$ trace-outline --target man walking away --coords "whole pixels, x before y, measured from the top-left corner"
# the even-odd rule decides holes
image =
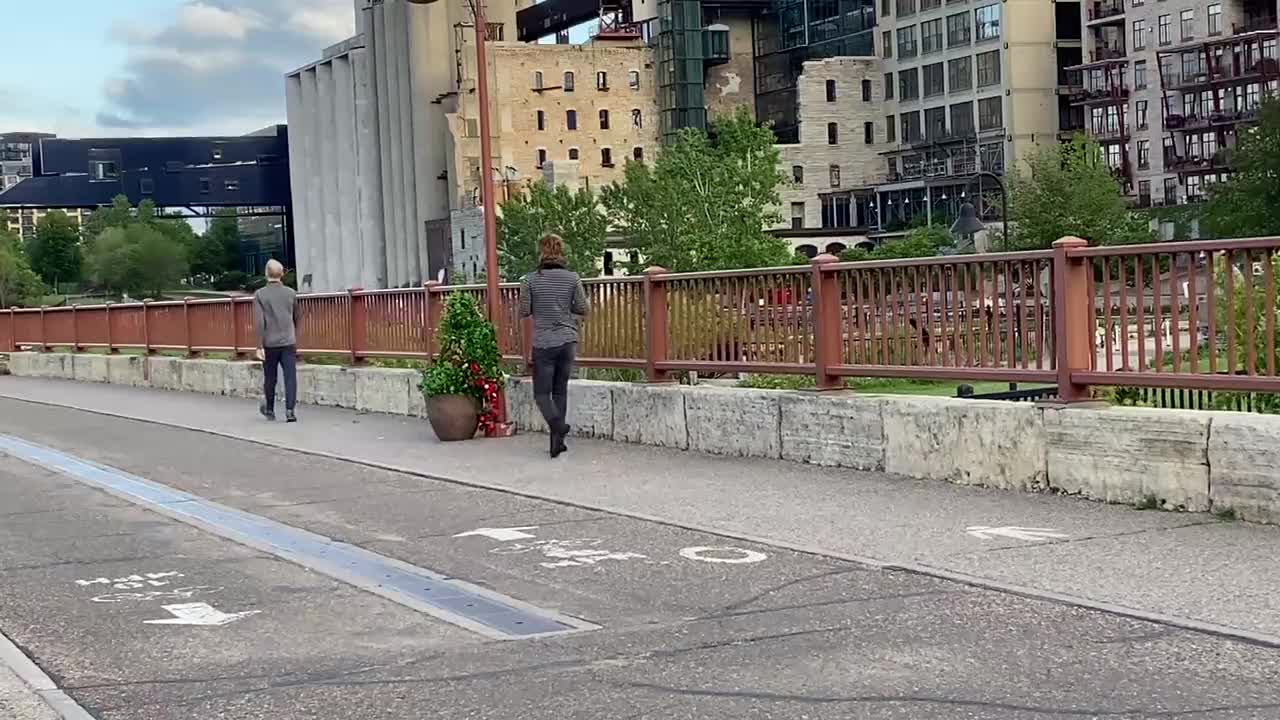
[[[566,423],[568,407],[568,383],[575,359],[580,320],[588,313],[588,303],[583,285],[578,275],[566,267],[562,238],[554,234],[547,234],[539,242],[539,268],[524,278],[520,298],[521,317],[532,317],[534,321],[533,348],[535,400],[550,430],[550,454],[553,459],[568,449],[564,443],[571,427]]]
[[[282,371],[284,375],[286,412],[286,422],[296,422],[295,408],[297,391],[296,366],[296,324],[302,319],[295,291],[283,284],[284,266],[273,258],[266,265],[267,284],[255,293],[254,304],[255,325],[258,339],[258,357],[263,361],[264,379],[264,398],[260,406],[261,415],[272,421],[276,419],[274,407],[276,394],[277,372]]]

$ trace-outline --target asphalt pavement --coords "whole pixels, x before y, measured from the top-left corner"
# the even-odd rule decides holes
[[[465,718],[581,719],[666,718],[991,718],[1280,718],[1280,650],[1210,634],[849,561],[501,491],[472,487],[204,433],[25,403],[0,403],[0,631],[97,720]],[[542,614],[579,622],[572,632],[504,641],[354,582],[323,555],[353,548],[395,568],[415,568],[429,588],[456,581]],[[231,540],[253,527],[278,532],[268,542]],[[101,487],[122,478],[148,490],[104,492]],[[0,665],[0,709],[9,686]],[[328,543],[308,550],[307,537]]]

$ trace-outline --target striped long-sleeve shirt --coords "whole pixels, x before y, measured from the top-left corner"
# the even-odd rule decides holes
[[[579,320],[590,311],[584,288],[578,274],[567,269],[551,267],[535,271],[524,278],[520,298],[521,317],[533,317],[534,325],[533,344],[535,348],[553,348],[578,341]]]

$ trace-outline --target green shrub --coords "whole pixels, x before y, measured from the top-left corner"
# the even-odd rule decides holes
[[[481,430],[489,431],[494,424],[499,385],[503,379],[500,354],[493,325],[482,314],[475,298],[465,293],[455,292],[449,296],[437,338],[440,351],[435,361],[423,371],[420,387],[426,397],[445,395],[464,395],[474,398],[481,409]]]

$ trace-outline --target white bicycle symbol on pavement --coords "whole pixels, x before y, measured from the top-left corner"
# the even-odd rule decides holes
[[[127,601],[142,601],[162,599],[184,600],[189,599],[197,595],[217,593],[225,588],[220,587],[204,586],[193,586],[164,591],[154,591],[135,593],[127,592],[102,595],[92,598],[90,602],[101,603],[115,603]]]

